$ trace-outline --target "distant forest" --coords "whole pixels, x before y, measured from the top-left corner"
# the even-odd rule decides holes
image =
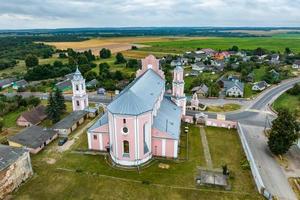
[[[278,27],[274,28],[270,27],[257,27],[239,27],[235,28],[227,27],[152,27],[138,28],[131,27],[133,28],[72,28],[50,29],[38,29],[16,30],[0,30],[0,36],[35,36],[35,40],[46,41],[76,41],[84,39],[86,37],[94,37],[96,36],[101,37],[142,36],[206,36],[229,37],[253,37],[254,35],[248,33],[232,32],[229,31],[244,30],[257,30],[262,31],[281,30],[285,29],[299,31],[300,28],[296,28]]]

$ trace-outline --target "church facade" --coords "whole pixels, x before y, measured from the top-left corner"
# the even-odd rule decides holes
[[[183,70],[180,65],[174,69],[173,91],[171,96],[165,96],[165,77],[163,72],[160,68],[159,60],[151,55],[142,60],[142,68],[137,71],[135,80],[128,85],[107,107],[105,114],[93,125],[87,130],[88,144],[89,149],[93,150],[108,151],[113,161],[119,165],[132,166],[143,164],[152,158],[152,156],[157,156],[173,158],[177,158],[180,135],[180,130],[181,120],[185,112],[185,106],[186,98],[184,92]]]

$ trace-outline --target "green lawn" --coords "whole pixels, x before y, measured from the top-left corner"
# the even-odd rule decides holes
[[[0,71],[0,76],[4,75],[5,74],[9,75],[10,74],[19,73],[23,74],[26,73],[26,68],[25,61],[23,60],[18,60],[18,62],[16,66],[14,67],[1,70]],[[53,57],[45,59],[40,58],[39,60],[39,64],[52,64],[57,60],[67,64],[68,60],[67,58],[62,59],[58,58],[57,59],[57,55],[54,55]]]
[[[225,104],[222,106],[209,106],[207,109],[207,111],[212,112],[225,112],[234,111],[239,109],[242,107],[238,104]]]
[[[33,168],[35,172],[35,176],[13,194],[13,199],[102,199],[206,199],[260,199],[251,180],[250,171],[240,171],[237,161],[243,156],[243,152],[237,140],[235,131],[231,134],[225,134],[222,128],[222,135],[220,140],[212,140],[212,146],[217,145],[223,153],[224,159],[233,162],[228,162],[230,169],[234,170],[237,175],[232,181],[234,185],[233,191],[226,191],[217,189],[195,188],[194,179],[197,170],[197,166],[205,166],[199,130],[197,127],[190,126],[188,142],[188,152],[189,158],[187,161],[181,160],[177,162],[164,160],[160,161],[153,161],[151,165],[143,169],[139,173],[136,171],[125,171],[109,167],[103,156],[98,156],[75,154],[70,151],[60,154],[47,149],[36,155],[32,156]],[[82,148],[86,148],[86,137],[85,133],[73,147],[73,149]],[[160,162],[171,165],[169,169],[162,169],[157,166]],[[50,158],[57,159],[55,164],[47,164],[45,160]],[[183,135],[181,147],[186,147],[186,137]],[[180,158],[184,158],[186,153],[183,149],[180,153]],[[214,148],[212,151],[214,160],[215,151]],[[53,145],[58,145],[54,142],[49,148]],[[143,184],[146,180],[149,184]],[[220,164],[217,160],[216,166]],[[229,141],[226,145],[224,141]],[[224,153],[228,150],[228,154]]]
[[[284,93],[278,98],[277,98],[273,104],[273,108],[278,111],[280,108],[284,108],[288,109],[292,112],[295,112],[296,116],[300,119],[300,95],[297,96],[293,96],[286,93]]]
[[[279,51],[283,52],[286,47],[288,47],[293,51],[300,52],[300,37],[258,37],[236,38],[232,38],[228,37],[224,38],[220,37],[221,38],[211,38],[183,40],[170,41],[154,42],[142,43],[152,47],[148,47],[142,48],[139,50],[146,51],[162,52],[181,53],[199,48],[211,48],[217,50],[221,49],[225,50],[233,46],[233,45],[237,45],[240,49],[255,49],[259,47],[265,48],[269,50]]]
[[[207,134],[207,138],[213,163],[214,168],[221,168],[222,165],[227,164],[228,168],[231,172],[232,177],[230,180],[234,191],[240,191],[249,192],[253,191],[254,183],[250,170],[243,170],[241,167],[241,163],[245,158],[245,156],[236,130],[231,129],[231,130],[212,127],[206,127],[205,129]]]
[[[266,72],[266,67],[260,67],[259,69],[255,69],[253,70],[254,74],[254,80],[255,82],[262,81],[264,76],[265,76]]]
[[[3,117],[4,122],[4,126],[5,128],[14,127],[16,126],[16,121],[17,119],[21,114],[23,112],[27,109],[24,108],[20,108],[14,111],[9,113]]]

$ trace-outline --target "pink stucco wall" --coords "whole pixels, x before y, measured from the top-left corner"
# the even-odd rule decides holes
[[[153,136],[152,141],[152,154],[156,156],[162,156],[162,142],[160,138],[154,138]]]
[[[172,139],[172,137],[168,134],[167,133],[154,128],[152,130],[152,137],[163,138],[169,139],[167,138]]]
[[[165,155],[167,157],[174,157],[174,140],[166,140],[166,144]]]
[[[226,120],[208,119],[207,118],[205,122],[206,126],[222,127],[225,128],[236,128],[237,126],[237,122],[230,121]]]

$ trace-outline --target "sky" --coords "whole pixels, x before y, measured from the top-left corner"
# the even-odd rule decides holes
[[[162,27],[167,26],[171,27],[178,26],[183,27],[219,26],[223,27],[228,26],[234,27],[247,26],[255,27],[258,26],[266,26],[270,27],[275,26],[295,27],[300,27],[300,0],[0,0],[0,29],[20,29],[43,28],[64,28],[87,27]]]

